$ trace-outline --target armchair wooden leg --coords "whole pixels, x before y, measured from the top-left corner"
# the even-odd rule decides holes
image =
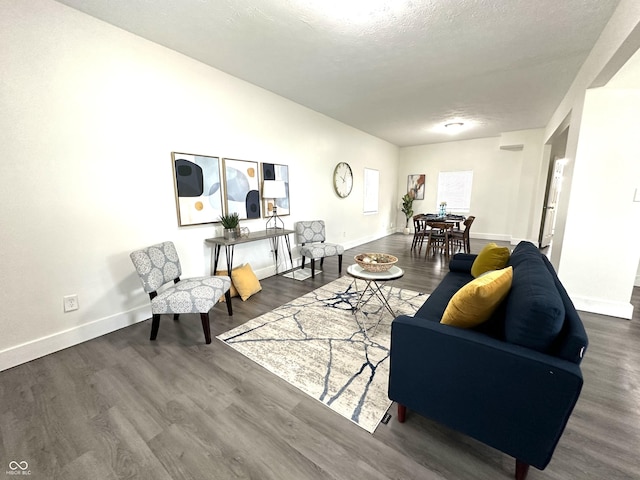
[[[160,319],[160,315],[158,314],[153,314],[152,317],[152,325],[150,339],[152,341],[156,339],[159,328]]]
[[[179,318],[179,314],[174,314],[173,319],[175,321],[177,321]]]
[[[211,343],[211,339],[210,326],[209,317],[208,313],[200,313],[203,330],[205,336],[205,340],[206,344],[210,344]]]
[[[398,421],[400,423],[404,423],[406,418],[406,406],[399,404],[397,405]]]
[[[305,267],[305,258],[306,257],[302,256],[301,261],[301,269],[304,269]]]
[[[320,267],[323,268],[324,257],[322,257],[320,261]]]
[[[338,255],[338,260],[339,274],[341,274],[342,270],[342,261],[343,257],[342,255]]]
[[[231,316],[233,315],[231,298],[231,293],[229,289],[225,294],[225,299],[229,316]]]
[[[310,259],[311,269],[312,274],[312,278],[316,277],[315,276],[315,259]]]
[[[529,469],[529,464],[524,463],[517,459],[516,460],[515,476],[516,480],[525,480],[527,476]]]

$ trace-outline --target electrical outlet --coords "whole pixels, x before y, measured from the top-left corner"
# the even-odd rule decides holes
[[[73,294],[73,295],[64,296],[63,298],[64,312],[68,312],[78,310],[79,306],[78,300],[78,296],[77,294]]]

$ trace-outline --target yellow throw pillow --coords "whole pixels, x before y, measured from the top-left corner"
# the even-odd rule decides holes
[[[239,295],[232,281],[231,286],[229,291],[231,296],[232,297],[236,297]],[[225,270],[218,270],[220,271],[216,271],[215,275],[218,276],[228,276],[228,272]],[[225,296],[224,294],[220,299],[219,301],[221,302],[225,302],[226,301]]]
[[[510,252],[507,247],[501,247],[492,242],[484,246],[472,264],[471,273],[475,279],[484,273],[493,270],[498,270],[504,268],[509,260]]]
[[[504,300],[511,287],[513,274],[513,270],[511,266],[503,269],[488,273],[468,283],[455,293],[448,303],[440,323],[463,328],[471,328],[488,320],[498,306]]]
[[[246,301],[249,297],[258,292],[262,289],[260,282],[251,268],[250,264],[247,264],[232,270],[231,275],[232,282],[243,301]]]

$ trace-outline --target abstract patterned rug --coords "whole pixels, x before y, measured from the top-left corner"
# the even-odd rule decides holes
[[[343,277],[216,337],[233,348],[371,433],[374,431],[391,404],[387,396],[391,315],[374,296],[355,316],[351,311],[360,296],[351,277]],[[385,285],[383,289],[395,314],[414,314],[429,295]],[[365,283],[359,280],[356,285],[361,292],[365,288]]]

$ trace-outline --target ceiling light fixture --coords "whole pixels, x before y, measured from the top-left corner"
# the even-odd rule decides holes
[[[457,131],[461,129],[464,125],[464,123],[462,122],[452,122],[444,125],[448,130]]]

